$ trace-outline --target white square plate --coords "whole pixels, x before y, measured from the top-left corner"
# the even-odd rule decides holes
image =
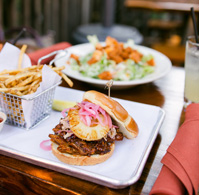
[[[73,166],[62,163],[49,151],[45,151],[40,148],[40,143],[45,140],[49,139],[48,135],[53,132],[52,130],[62,117],[60,112],[52,111],[50,117],[34,128],[28,131],[9,125],[5,125],[0,135],[0,153],[28,162],[66,174],[106,186],[113,188],[123,188],[136,182],[140,178],[141,174],[159,130],[164,119],[165,113],[160,107],[123,100],[115,98],[128,112],[133,117],[137,123],[139,128],[139,134],[136,139],[130,140],[124,138],[124,140],[116,142],[116,146],[113,155],[106,161],[100,164],[91,166]],[[84,92],[77,90],[60,87],[56,87],[55,99],[74,101],[80,102]]]

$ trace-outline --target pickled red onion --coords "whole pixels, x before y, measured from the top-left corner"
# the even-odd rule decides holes
[[[64,118],[66,117],[66,112],[67,112],[71,109],[76,109],[73,107],[69,108],[67,108],[62,111],[61,113]]]
[[[96,112],[93,110],[92,111],[92,107],[88,107],[85,105],[84,109],[90,113],[94,115],[95,115]]]
[[[66,117],[66,111],[67,113],[69,109],[67,108],[65,109],[61,112],[61,113],[63,117]]]
[[[90,126],[91,124],[91,117],[90,119],[89,115],[86,115],[85,117],[87,126]]]
[[[46,151],[50,151],[51,150],[51,145],[49,145],[49,144],[51,144],[51,142],[50,139],[42,141],[40,144],[40,148]],[[47,145],[48,144],[48,145]]]
[[[82,122],[88,126],[91,126],[89,125],[93,124],[92,119],[98,119],[99,123],[104,126],[107,125],[108,125],[110,129],[112,126],[112,122],[110,117],[104,109],[103,109],[98,105],[96,105],[90,102],[84,101],[80,102],[82,103],[78,103],[79,108],[80,107],[79,111],[80,119]],[[100,113],[103,116],[104,120],[100,117]]]

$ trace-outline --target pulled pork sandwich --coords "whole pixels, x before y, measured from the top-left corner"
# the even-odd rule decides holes
[[[107,96],[99,92],[95,91],[86,91],[83,96],[83,101],[79,103],[73,107],[63,111],[62,113],[64,118],[61,118],[59,123],[54,129],[53,127],[54,134],[50,134],[52,149],[53,154],[61,161],[68,164],[77,165],[92,165],[104,162],[106,160],[111,156],[114,150],[115,146],[115,141],[119,141],[123,140],[123,136],[129,139],[135,138],[138,134],[138,127],[135,121],[128,113],[118,102]],[[69,112],[66,116],[65,112]]]

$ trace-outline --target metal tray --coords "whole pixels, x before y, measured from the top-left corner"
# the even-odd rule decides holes
[[[48,139],[48,134],[52,132],[52,128],[58,123],[61,116],[60,112],[53,111],[48,119],[29,131],[25,131],[17,127],[5,125],[0,135],[0,154],[2,154],[28,162],[40,166],[85,180],[116,189],[126,187],[136,182],[140,177],[152,147],[165,116],[164,110],[159,107],[114,98],[120,102],[123,106],[135,120],[137,123],[140,131],[138,137],[132,140],[125,139],[120,142],[116,142],[115,150],[112,156],[106,161],[100,164],[91,166],[73,166],[62,163],[49,151],[42,150],[39,146],[42,141]],[[55,99],[74,101],[81,101],[82,99],[83,91],[81,91],[60,87],[56,87]]]

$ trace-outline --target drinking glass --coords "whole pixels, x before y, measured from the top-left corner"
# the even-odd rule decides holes
[[[193,36],[189,36],[187,39],[186,43],[185,60],[185,81],[184,96],[185,106],[186,106],[191,103],[199,103],[199,43],[196,43],[195,37]]]

